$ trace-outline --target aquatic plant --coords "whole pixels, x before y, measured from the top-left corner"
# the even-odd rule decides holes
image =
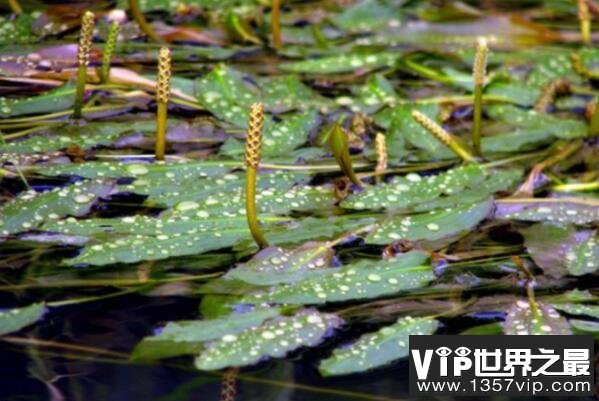
[[[89,62],[92,43],[95,17],[93,13],[87,10],[83,15],[81,21],[81,29],[80,33],[77,57],[78,65],[75,98],[73,109],[73,118],[77,119],[82,117],[82,111],[85,93],[85,89],[87,82],[87,70]]]
[[[480,38],[477,45],[475,58],[473,68],[473,80],[474,88],[472,137],[474,153],[480,157],[482,156],[481,145],[482,115],[483,92],[485,81],[488,48],[485,38]]]
[[[158,60],[158,68],[156,86],[156,102],[157,106],[156,117],[156,133],[155,158],[160,161],[164,160],[166,145],[167,123],[168,104],[171,94],[171,88],[170,84],[172,72],[171,69],[171,53],[168,48],[164,47],[160,49]]]
[[[387,150],[386,139],[385,135],[381,133],[377,133],[375,137],[375,149],[377,157],[377,161],[375,169],[375,177],[377,182],[379,182],[383,173],[387,170],[388,162],[388,155]]]
[[[262,136],[262,131],[264,123],[264,106],[260,103],[256,103],[251,106],[249,113],[244,162],[246,169],[245,202],[245,210],[248,224],[251,233],[258,246],[261,248],[267,247],[268,243],[263,234],[258,221],[258,215],[256,207],[256,189],[257,171],[260,161],[261,150],[263,137]]]
[[[591,17],[587,0],[577,0],[578,12],[578,19],[579,19],[582,42],[587,45],[591,44]]]
[[[102,83],[109,83],[110,79],[110,72],[112,59],[114,52],[120,29],[119,21],[113,21],[110,26],[108,34],[103,52],[102,58],[102,62],[100,72],[100,78]]]
[[[272,42],[272,46],[275,50],[279,50],[282,46],[281,31],[280,12],[281,4],[281,0],[271,0],[271,28]]]
[[[135,21],[138,25],[142,32],[151,40],[159,43],[163,43],[164,41],[155,31],[146,19],[140,7],[138,0],[128,0],[129,9]]]
[[[350,180],[350,181],[356,185],[365,185],[356,174],[353,167],[349,150],[349,145],[346,132],[342,126],[338,123],[334,123],[327,133],[328,137],[328,142],[334,157],[342,171]]]

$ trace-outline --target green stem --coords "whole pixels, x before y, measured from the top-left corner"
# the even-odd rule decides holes
[[[157,129],[156,133],[155,156],[156,160],[163,161],[165,156],[166,142],[167,120],[167,104],[162,102],[157,102]]]
[[[23,10],[21,6],[18,1],[19,0],[9,0],[9,5],[13,13],[18,14],[22,14],[23,12]]]
[[[255,198],[257,172],[256,167],[248,166],[246,172],[246,217],[251,234],[258,245],[261,249],[267,247],[268,243],[265,238],[260,228],[257,216],[257,212]]]
[[[271,25],[272,41],[272,45],[275,50],[279,50],[282,46],[281,31],[280,16],[280,12],[281,0],[271,0]]]
[[[482,118],[482,107],[483,89],[482,85],[475,85],[474,88],[473,118],[472,134],[473,146],[474,152],[476,156],[482,157],[481,142],[481,132],[482,126],[481,122]]]
[[[589,124],[588,136],[591,137],[599,137],[599,97],[596,97],[595,102],[594,101],[595,105],[594,111]]]
[[[87,81],[87,65],[81,63],[78,68],[77,77],[75,97],[73,112],[73,118],[78,119],[82,117],[82,111],[84,103],[85,88]]]
[[[152,27],[147,21],[140,8],[137,0],[129,0],[129,9],[134,19],[139,26],[143,33],[152,40],[159,43],[164,43],[165,41],[156,33]]]

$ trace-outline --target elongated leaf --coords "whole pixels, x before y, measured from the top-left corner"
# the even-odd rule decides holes
[[[399,319],[395,324],[384,327],[376,332],[366,334],[350,345],[335,350],[332,356],[320,363],[319,370],[324,376],[340,375],[359,372],[385,365],[395,360],[408,356],[409,350],[409,335],[416,335],[433,334],[438,326],[438,322],[430,318],[419,318],[405,317]]]
[[[109,195],[113,188],[112,184],[97,180],[95,181],[79,182],[63,188],[58,188],[45,192],[25,191],[0,209],[0,234],[6,235],[35,229],[46,221],[56,219],[65,216],[80,216],[86,214],[99,198]]]
[[[342,207],[350,209],[402,209],[438,198],[439,196],[455,194],[467,188],[475,188],[485,180],[485,171],[476,165],[468,165],[453,169],[435,176],[423,177],[412,172],[404,177],[396,177],[391,182],[365,188],[360,192],[351,195],[341,203]]]
[[[75,89],[73,84],[68,84],[52,90],[40,95],[27,98],[18,98],[12,99],[4,98],[0,98],[0,116],[5,118],[25,115],[50,113],[65,110],[72,108],[74,101],[74,97]]]
[[[599,221],[599,201],[591,198],[569,198],[521,199],[516,198],[512,199],[503,199],[497,202],[496,217],[518,220],[537,221],[543,221],[558,224],[573,224],[582,225],[594,222]]]
[[[354,71],[360,69],[373,69],[391,66],[399,59],[401,53],[387,52],[378,52],[380,53],[364,54],[357,53],[351,54],[342,54],[338,55],[306,60],[284,63],[280,65],[280,68],[287,71],[302,73],[329,74]]]
[[[246,296],[240,300],[241,305],[246,303],[253,304],[265,302],[299,304],[320,304],[339,301],[375,298],[422,287],[435,278],[427,256],[418,252],[411,252],[393,259],[377,261],[365,260],[347,265],[337,269],[327,269],[323,272],[318,272],[312,277],[308,276],[304,279],[294,283],[275,286],[266,291]]]
[[[377,0],[368,0],[359,2],[346,8],[338,15],[333,19],[333,23],[340,28],[349,32],[365,32],[372,31],[389,26],[398,26],[402,20],[401,15],[396,8]]]
[[[547,274],[559,278],[569,273],[573,275],[582,275],[596,271],[599,267],[599,248],[596,241],[597,232],[592,230],[577,231],[575,227],[569,226],[557,226],[552,224],[545,223],[534,225],[522,231],[528,251],[534,260]]]
[[[599,320],[599,305],[595,305],[580,303],[553,303],[552,305],[554,308],[571,315],[579,315],[592,317]]]
[[[18,331],[27,326],[34,323],[42,317],[46,309],[44,303],[37,303],[28,306],[0,312],[0,335],[4,335],[9,333]]]
[[[307,275],[317,270],[323,270],[330,265],[333,254],[332,249],[325,244],[313,243],[308,243],[296,249],[285,249],[278,247],[268,247],[256,254],[249,262],[238,265],[235,269],[230,270],[222,279],[235,279],[256,285],[270,285],[294,282],[300,280]]]
[[[202,343],[220,338],[227,335],[233,335],[252,327],[258,326],[268,319],[279,315],[279,310],[275,308],[261,309],[241,314],[235,314],[216,319],[170,322],[156,335],[144,338],[134,349],[131,356],[132,360],[165,358],[178,355],[198,353],[203,347]]]
[[[275,318],[264,323],[260,326],[248,329],[236,335],[226,335],[219,340],[209,345],[195,360],[196,368],[204,370],[214,370],[232,366],[245,366],[254,364],[266,357],[281,357],[292,351],[304,346],[314,346],[319,344],[331,331],[344,323],[342,319],[333,314],[327,314],[308,309],[299,312],[293,316]]]
[[[536,309],[527,300],[519,300],[509,308],[506,319],[503,325],[504,333],[510,335],[567,335],[572,334],[571,328],[566,319],[559,314],[551,305],[536,302]]]
[[[475,227],[490,214],[494,203],[490,200],[472,205],[466,205],[448,209],[434,210],[424,214],[402,216],[400,215],[390,219],[386,218],[374,229],[366,239],[367,243],[378,244],[386,244],[398,240],[427,240],[432,241],[458,234]]]

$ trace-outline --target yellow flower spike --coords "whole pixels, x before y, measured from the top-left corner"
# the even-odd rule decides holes
[[[380,182],[382,174],[386,171],[388,164],[388,156],[386,143],[386,139],[385,135],[381,133],[377,133],[375,139],[375,149],[377,157],[377,162],[375,170],[375,181]]]
[[[475,158],[459,143],[457,138],[456,138],[424,114],[416,110],[412,110],[411,114],[413,119],[430,133],[438,140],[448,147],[459,157],[465,161],[476,163]]]
[[[89,62],[93,36],[95,14],[87,10],[82,17],[77,59],[78,61],[78,70],[74,105],[73,118],[81,118],[85,92],[85,87],[87,80],[87,69]]]
[[[23,12],[23,10],[18,0],[9,0],[9,5],[13,13],[18,14],[22,14]]]
[[[106,42],[103,53],[101,70],[100,73],[101,83],[108,83],[110,80],[110,73],[111,63],[112,57],[114,53],[116,44],[118,37],[120,26],[117,21],[113,21],[110,27]]]
[[[144,16],[137,0],[129,0],[129,9],[134,19],[140,28],[143,33],[149,38],[154,41],[160,43],[166,42],[156,33],[152,27],[147,21]]]
[[[473,68],[474,99],[473,104],[473,114],[472,137],[474,151],[477,156],[482,156],[480,141],[481,141],[482,119],[482,106],[483,90],[485,83],[488,49],[486,41],[484,38],[479,38]]]
[[[333,154],[338,164],[343,172],[350,180],[354,184],[363,186],[364,184],[355,173],[353,167],[349,151],[349,146],[346,132],[339,123],[335,123],[332,127],[329,133],[329,143]]]
[[[580,24],[581,35],[582,41],[585,45],[591,44],[591,17],[587,0],[577,0],[578,10],[578,17]]]
[[[568,80],[562,78],[550,82],[543,86],[541,93],[534,106],[535,111],[544,113],[553,102],[558,95],[563,94],[570,92],[570,84]]]
[[[281,48],[282,44],[281,32],[280,15],[281,0],[271,0],[271,27],[272,41],[272,45],[275,50],[279,50]]]
[[[165,47],[160,49],[158,61],[158,69],[156,89],[157,113],[157,128],[156,133],[155,156],[156,160],[164,160],[166,145],[167,117],[167,109],[171,91],[170,83],[171,77],[171,54],[169,49]]]
[[[259,165],[262,143],[262,130],[264,123],[264,107],[262,103],[257,103],[251,106],[248,123],[248,128],[245,151],[245,157],[244,161],[246,168],[246,217],[251,234],[259,247],[264,248],[268,246],[268,243],[263,235],[259,225],[255,199],[256,189],[257,169]]]

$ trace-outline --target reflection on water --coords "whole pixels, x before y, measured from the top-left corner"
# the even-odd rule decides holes
[[[0,401],[174,401],[219,400],[221,375],[204,373],[193,370],[190,357],[153,364],[134,364],[127,362],[126,356],[138,341],[166,320],[190,319],[197,316],[197,301],[175,297],[150,298],[139,295],[133,295],[116,299],[51,310],[42,322],[31,329],[18,334],[20,343],[0,342]],[[237,401],[298,401],[403,400],[408,398],[407,363],[403,362],[372,373],[340,378],[321,378],[314,366],[322,356],[322,349],[313,349],[300,354],[294,354],[285,362],[269,362],[242,372],[238,384]],[[37,346],[22,344],[23,339],[28,337],[56,342]],[[63,348],[59,344],[78,344],[89,348],[73,349]],[[449,401],[452,397],[437,397]],[[503,400],[518,398],[496,397]],[[577,401],[570,397],[563,400]]]

